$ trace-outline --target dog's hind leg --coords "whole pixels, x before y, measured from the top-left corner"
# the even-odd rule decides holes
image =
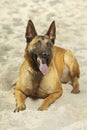
[[[73,90],[70,92],[76,94],[80,92],[79,88],[79,84],[78,80],[80,76],[80,72],[78,63],[76,61],[76,65],[75,63],[73,67],[73,72],[71,74],[71,79]]]
[[[62,96],[62,93],[63,91],[61,86],[59,89],[58,87],[58,91],[51,94],[46,98],[44,100],[42,104],[39,108],[38,110],[42,111],[45,110],[53,103],[61,96]]]
[[[14,112],[19,112],[20,110],[24,110],[26,107],[25,103],[26,95],[23,94],[21,90],[20,92],[20,90],[15,88],[14,94],[16,99],[16,110],[15,108]]]
[[[72,81],[73,90],[70,92],[76,94],[80,92],[79,87],[78,77],[74,77],[72,80]]]
[[[79,84],[78,80],[80,76],[79,64],[78,64],[77,60],[74,56],[71,51],[67,50],[64,56],[64,61],[66,66],[68,67],[69,71],[70,78],[72,87],[73,87],[73,91],[72,89],[71,93],[75,93],[75,94],[80,92],[79,88]]]

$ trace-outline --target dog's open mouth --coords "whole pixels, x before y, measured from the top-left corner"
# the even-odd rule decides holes
[[[38,57],[37,56],[37,61],[39,64],[39,70],[43,73],[41,74],[46,75],[48,73],[49,69],[49,68],[46,62],[46,59]]]

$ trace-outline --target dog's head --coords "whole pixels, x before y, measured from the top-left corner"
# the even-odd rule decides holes
[[[55,32],[56,34],[55,22],[53,21],[50,26],[49,30],[47,32],[44,36],[38,35],[37,34],[37,33],[34,26],[33,22],[30,20],[29,20],[27,25],[25,37],[26,37],[27,44],[26,49],[27,55],[32,66],[34,70],[39,71],[41,71],[44,76],[48,71],[49,69],[49,65],[51,61],[53,54],[53,45],[55,41]]]

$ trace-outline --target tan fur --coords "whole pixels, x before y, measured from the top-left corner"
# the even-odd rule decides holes
[[[25,104],[25,100],[27,96],[37,96],[38,99],[39,98],[45,98],[42,104],[39,108],[39,110],[43,110],[47,109],[50,104],[51,104],[62,95],[63,91],[62,89],[61,78],[64,82],[66,82],[71,81],[73,88],[72,93],[78,93],[79,91],[79,86],[78,79],[80,74],[79,67],[78,63],[76,59],[72,53],[71,51],[60,48],[56,46],[53,46],[53,57],[49,66],[49,72],[45,75],[42,77],[41,78],[41,74],[33,69],[26,51],[25,52],[25,59],[20,69],[20,73],[19,76],[15,89],[16,106],[15,112],[16,111],[24,110],[26,106]],[[28,49],[32,49],[33,47],[34,42],[36,42],[38,38],[35,38],[30,44]],[[67,68],[66,73],[64,78],[63,75],[64,77],[64,73],[63,73],[65,68]],[[62,78],[63,78],[65,79],[63,80]],[[41,80],[39,79],[42,78]],[[36,94],[37,92],[37,95]]]

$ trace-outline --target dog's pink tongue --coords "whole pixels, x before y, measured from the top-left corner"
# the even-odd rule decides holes
[[[44,64],[42,63],[42,59],[38,57],[37,60],[38,61],[40,65],[39,68],[43,75],[46,75],[47,74],[49,69],[46,63]]]
[[[41,62],[40,66],[39,70],[40,68],[40,71],[44,74],[42,75],[46,75],[48,72],[48,66],[46,64],[42,64]]]

